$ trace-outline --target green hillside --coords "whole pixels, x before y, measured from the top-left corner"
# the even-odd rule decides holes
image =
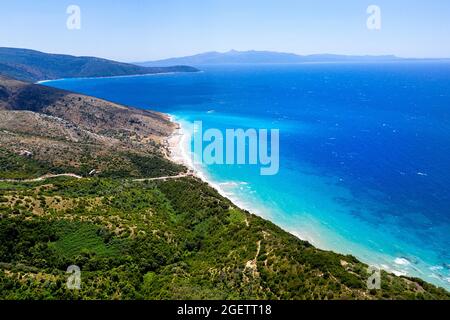
[[[96,77],[117,76],[147,74],[171,72],[194,72],[199,70],[186,66],[152,67],[145,67],[103,59],[92,57],[77,57],[68,55],[50,54],[32,50],[12,48],[0,48],[0,74],[20,80],[34,82],[41,80],[45,80],[62,78],[85,77]]]
[[[417,279],[402,278],[382,272],[382,290],[366,290],[367,266],[353,257],[320,250],[280,229],[271,223],[241,210],[204,183],[194,178],[186,178],[156,182],[134,182],[130,180],[117,180],[94,178],[83,180],[58,179],[39,183],[1,183],[0,258],[0,299],[256,299],[449,299],[449,294],[444,291]],[[80,266],[82,273],[82,286],[80,291],[66,289],[66,268],[70,265]]]

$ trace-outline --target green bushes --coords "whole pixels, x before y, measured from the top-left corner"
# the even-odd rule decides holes
[[[108,232],[94,225],[85,223],[68,223],[63,221],[54,223],[55,232],[58,237],[58,240],[49,244],[51,248],[55,250],[55,253],[59,256],[67,258],[73,258],[82,254],[93,255],[101,257],[113,257],[121,253],[116,246],[109,244],[111,236]]]
[[[0,184],[1,197],[23,198],[14,208],[0,207],[0,298],[39,299],[77,299],[81,298],[100,299],[182,299],[334,299],[357,298],[449,298],[448,293],[417,279],[410,280],[425,289],[418,295],[415,286],[401,278],[383,273],[382,290],[369,291],[365,288],[366,266],[353,257],[320,250],[280,229],[272,223],[238,209],[206,184],[195,178],[185,178],[165,181],[137,182],[130,180],[98,178],[80,179],[57,178],[47,188],[38,188],[40,183],[16,184]],[[67,266],[77,264],[82,270],[82,289],[76,292],[68,290],[65,286]],[[34,214],[36,204],[41,205],[46,215]],[[247,262],[256,261],[255,273],[247,267]],[[54,199],[48,205],[42,206],[47,199]],[[16,209],[26,203],[27,209]]]
[[[110,163],[99,175],[100,177],[107,178],[123,179],[130,178],[148,178],[164,176],[171,176],[176,175],[186,170],[183,166],[176,164],[168,160],[161,155],[150,155],[127,152],[121,152],[116,155],[116,159],[104,159],[103,163]]]
[[[51,171],[48,165],[30,158],[12,153],[6,150],[0,148],[0,179],[20,179],[32,177],[37,177],[47,173]]]

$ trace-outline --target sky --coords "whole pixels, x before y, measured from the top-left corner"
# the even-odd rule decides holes
[[[0,0],[0,46],[27,48],[47,52],[94,56],[129,62],[145,61],[182,56],[211,51],[246,50],[265,50],[303,54],[333,53],[338,54],[393,54],[401,57],[436,58],[450,58],[450,0],[238,0],[70,0]],[[370,15],[366,12],[370,4],[380,7],[381,30],[369,30],[366,23]],[[66,23],[69,16],[66,11],[69,5],[77,5],[80,9],[80,29],[68,29]]]

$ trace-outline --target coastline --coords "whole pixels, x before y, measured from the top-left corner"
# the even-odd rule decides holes
[[[61,81],[66,80],[81,79],[79,80],[98,79],[110,79],[119,78],[140,77],[148,76],[165,75],[170,75],[180,73],[184,73],[186,72],[177,71],[179,72],[174,71],[173,72],[169,72],[151,73],[144,74],[124,75],[110,76],[88,77],[78,77],[68,78],[48,79],[40,80],[35,82],[34,84],[44,84],[48,82]],[[192,71],[195,72],[204,72],[200,70],[198,71]]]
[[[441,287],[449,288],[447,284],[441,284],[443,280],[434,275],[436,270],[430,268],[442,268],[437,264],[431,264],[426,268],[417,269],[413,260],[403,253],[397,255],[387,254],[383,252],[374,252],[357,242],[350,242],[326,224],[322,224],[320,219],[312,215],[313,220],[301,220],[303,225],[299,228],[295,223],[293,224],[282,215],[286,212],[273,207],[262,199],[251,195],[239,190],[245,188],[246,181],[229,179],[225,176],[213,176],[214,171],[193,163],[191,149],[189,143],[191,139],[193,130],[191,122],[182,116],[159,112],[165,119],[173,124],[173,131],[169,136],[163,137],[161,141],[166,148],[166,157],[172,161],[183,165],[190,170],[190,174],[205,182],[222,196],[228,199],[237,207],[247,211],[266,220],[270,221],[288,233],[297,238],[308,242],[319,249],[346,255],[350,254],[356,256],[358,260],[367,264],[387,271],[392,274],[413,277],[417,277]],[[116,76],[103,78],[130,77],[136,77],[135,76]],[[435,277],[439,281],[434,281],[429,277]],[[149,75],[163,75],[161,73]],[[445,281],[450,282],[447,277]],[[141,77],[146,75],[137,75]]]
[[[270,221],[288,233],[303,241],[306,241],[318,249],[345,255],[348,254],[354,255],[354,252],[348,252],[348,250],[340,250],[336,248],[332,248],[320,239],[314,236],[311,232],[291,230],[285,225],[280,224],[271,219],[268,210],[260,209],[255,203],[247,202],[234,193],[226,191],[223,186],[228,185],[234,185],[238,182],[228,182],[220,183],[213,180],[202,166],[194,163],[190,144],[192,136],[193,128],[188,128],[192,124],[171,114],[166,114],[169,121],[175,125],[175,128],[171,135],[166,138],[166,144],[168,152],[168,159],[186,167],[191,171],[191,174],[204,182],[214,189],[222,196],[230,200],[235,206],[269,221]],[[391,259],[388,255],[380,254],[381,261],[366,259],[356,256],[358,260],[366,264],[380,269],[397,276],[417,277],[417,275],[412,274],[399,267],[406,266],[410,266],[411,262],[403,257],[394,257]]]
[[[247,202],[236,195],[236,194],[226,191],[223,186],[228,185],[236,185],[236,182],[229,182],[219,183],[209,176],[205,169],[194,163],[190,146],[192,136],[193,128],[186,128],[191,124],[171,114],[166,114],[169,120],[176,125],[172,134],[166,138],[166,144],[168,152],[168,156],[169,160],[187,167],[192,173],[192,175],[206,183],[215,190],[222,196],[230,200],[235,206],[276,224],[276,223],[268,218],[269,214],[264,210],[253,203]],[[303,241],[306,241],[319,248],[321,247],[317,239],[308,234],[301,234],[297,231],[289,230],[277,224],[282,229]]]

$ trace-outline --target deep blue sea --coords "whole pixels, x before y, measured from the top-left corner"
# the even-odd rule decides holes
[[[428,62],[402,62],[381,64],[325,64],[205,67],[201,73],[186,73],[94,79],[70,79],[47,82],[47,85],[91,95],[127,105],[170,113],[187,128],[194,120],[202,120],[204,128],[276,128],[280,130],[280,172],[273,176],[260,176],[258,167],[246,165],[210,165],[203,168],[205,175],[238,203],[322,248],[353,255],[364,261],[398,273],[413,275],[450,289],[450,63]]]

